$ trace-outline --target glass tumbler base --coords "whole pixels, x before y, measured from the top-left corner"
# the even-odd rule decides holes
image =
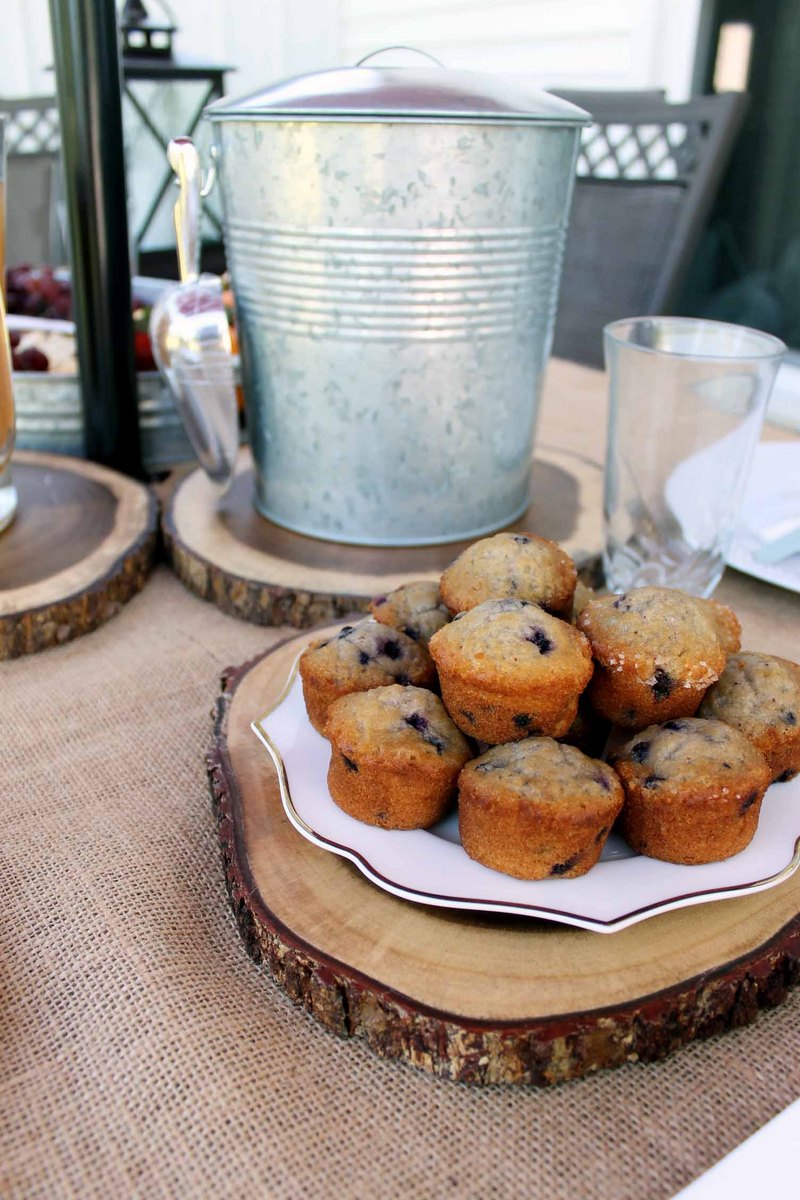
[[[635,587],[654,586],[675,588],[694,596],[708,598],[718,585],[725,568],[725,556],[721,552],[698,551],[687,548],[685,555],[675,555],[667,552],[659,553],[643,558],[631,551],[630,547],[621,546],[605,550],[603,557],[603,567],[607,588],[613,592],[621,592]]]

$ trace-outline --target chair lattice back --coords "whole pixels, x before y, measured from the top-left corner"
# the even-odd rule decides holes
[[[36,97],[16,100],[0,100],[0,114],[6,115],[6,154],[13,155],[51,153],[56,155],[60,150],[61,141],[59,115],[55,97]]]
[[[665,123],[633,124],[614,122],[592,124],[584,130],[577,165],[577,176],[587,178],[642,180],[676,180],[687,182],[696,169],[708,131],[707,124],[699,120],[670,121]]]
[[[6,213],[7,217],[7,259],[10,264],[25,262],[59,265],[66,260],[66,216],[62,199],[60,150],[61,140],[58,106],[54,96],[0,100],[0,115],[5,116],[5,146],[7,157]]]

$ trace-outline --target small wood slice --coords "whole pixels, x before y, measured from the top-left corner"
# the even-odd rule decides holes
[[[307,842],[290,824],[283,811],[275,768],[249,725],[276,702],[307,636],[286,641],[258,660],[225,674],[208,767],[228,887],[239,929],[251,955],[268,966],[281,989],[336,1035],[362,1039],[381,1057],[401,1059],[428,1072],[461,1082],[551,1084],[629,1061],[659,1059],[689,1041],[751,1022],[761,1009],[779,1004],[800,977],[800,873],[771,891],[665,913],[609,936],[530,919],[501,917],[428,907],[396,898],[373,885],[351,863]]]
[[[166,506],[163,521],[164,540],[176,574],[189,589],[228,612],[254,623],[308,628],[366,608],[370,598],[411,579],[434,578],[470,543],[465,541],[442,545],[394,548],[345,545],[304,536],[282,528],[262,517],[253,507],[253,468],[249,450],[242,451],[232,489],[221,500],[199,468],[177,484]],[[602,481],[602,467],[577,454],[553,449],[535,460],[533,469],[530,508],[511,528],[530,531],[560,542],[581,567],[595,559],[599,548]]]
[[[55,455],[19,451],[12,459],[12,477],[18,492],[18,510],[12,524],[0,535],[0,660],[40,651],[91,631],[116,613],[143,586],[152,566],[157,534],[157,508],[154,495],[144,485],[96,464]]]

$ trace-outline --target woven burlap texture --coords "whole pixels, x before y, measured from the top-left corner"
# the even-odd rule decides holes
[[[226,898],[203,761],[221,669],[265,650],[281,633],[244,625],[191,597],[163,568],[116,619],[83,640],[0,668],[2,819],[0,886],[0,1194],[4,1197],[336,1197],[526,1197],[658,1200],[670,1196],[791,1101],[800,1092],[800,993],[747,1028],[685,1049],[664,1063],[629,1066],[545,1091],[503,1087],[481,1090],[439,1081],[400,1064],[380,1061],[360,1042],[338,1041],[297,1009],[245,954]]]

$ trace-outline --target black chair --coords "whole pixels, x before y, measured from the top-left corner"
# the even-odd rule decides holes
[[[666,89],[622,89],[618,90],[606,89],[558,89],[547,90],[593,114],[595,106],[622,103],[649,104],[661,102],[666,103]]]
[[[8,265],[23,263],[61,265],[66,261],[66,216],[62,199],[59,118],[56,99],[52,97],[33,97],[13,100],[0,99],[0,114],[6,117],[5,143],[7,158],[6,185],[7,222],[6,233],[6,255]]]
[[[553,348],[554,355],[597,367],[603,364],[602,329],[608,322],[628,316],[665,314],[674,311],[744,114],[747,97],[736,92],[695,98],[685,104],[668,104],[659,93],[603,93],[558,90],[559,95],[591,111],[594,121],[583,133],[566,247]]]

